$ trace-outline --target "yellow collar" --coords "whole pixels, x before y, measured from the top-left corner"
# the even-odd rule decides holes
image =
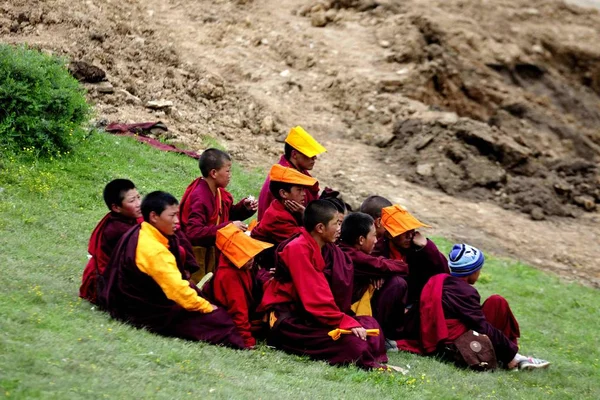
[[[159,242],[164,245],[168,248],[168,240],[159,230],[149,223],[148,223],[144,221],[141,225],[141,229],[150,235]]]

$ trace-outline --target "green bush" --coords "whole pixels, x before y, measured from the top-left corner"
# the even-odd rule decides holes
[[[86,101],[84,91],[77,80],[70,75],[62,59],[23,46],[15,47],[0,43],[0,148],[2,152],[28,153],[40,156],[50,156],[63,154],[72,150],[77,143],[84,139],[86,133],[83,126],[90,116],[91,109]]]

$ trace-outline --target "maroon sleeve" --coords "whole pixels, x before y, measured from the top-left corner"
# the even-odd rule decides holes
[[[447,258],[440,252],[433,241],[427,239],[427,244],[423,248],[417,249],[410,249],[406,255],[406,260],[409,267],[409,301],[418,301],[423,287],[432,276],[442,273],[449,273]]]
[[[282,259],[288,267],[292,278],[292,280],[304,309],[318,321],[327,326],[334,328],[349,329],[362,326],[361,324],[349,316],[340,311],[336,304],[327,280],[323,272],[319,271],[315,268],[315,264],[309,249],[305,246],[297,246],[287,245],[281,254]]]
[[[185,229],[185,233],[193,246],[198,246],[209,247],[215,245],[217,231],[228,224],[230,222],[225,222],[218,225],[209,225],[209,222],[212,211],[212,206],[208,204],[208,200],[194,195],[194,192],[188,200],[190,213],[188,219]]]
[[[378,278],[398,275],[401,276],[408,276],[409,268],[408,264],[401,260],[392,260],[381,256],[377,257],[358,251],[351,256],[354,264],[355,276],[363,278]]]
[[[476,289],[467,283],[457,279],[448,278],[443,283],[442,301],[445,317],[458,319],[468,328],[488,336],[492,343],[496,352],[497,359],[505,363],[511,362],[518,350],[517,345],[511,341],[499,330],[490,324],[486,319],[481,307],[479,294]]]

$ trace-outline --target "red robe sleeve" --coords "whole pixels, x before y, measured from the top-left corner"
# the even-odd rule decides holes
[[[276,244],[283,242],[301,231],[301,227],[290,212],[287,211],[274,200],[258,225],[252,232],[252,237],[261,240]]]
[[[195,192],[190,195],[189,202],[189,214],[187,223],[185,227],[185,233],[192,245],[197,246],[210,247],[215,245],[217,231],[229,223],[229,220],[214,226],[210,224],[210,219],[214,211],[214,198],[203,197]]]
[[[292,242],[282,250],[281,256],[286,265],[288,266],[296,291],[305,310],[321,323],[327,326],[334,328],[349,329],[362,326],[361,324],[349,316],[340,311],[336,304],[327,280],[322,271],[317,269],[318,267],[316,256],[321,257],[320,252],[317,254],[311,254],[311,249],[306,245],[301,245],[297,242]],[[324,265],[324,261],[321,258],[321,269]]]
[[[213,284],[214,295],[217,302],[225,308],[235,324],[240,335],[243,339],[246,347],[255,347],[256,341],[251,333],[251,325],[249,315],[248,299],[246,293],[252,293],[252,282],[251,271],[239,269],[231,265],[220,263]]]

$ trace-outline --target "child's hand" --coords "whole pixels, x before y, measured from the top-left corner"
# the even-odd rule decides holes
[[[284,202],[284,206],[292,213],[302,214],[304,213],[305,207],[299,203],[293,200],[285,200]]]
[[[244,205],[247,210],[252,211],[256,211],[258,208],[258,201],[253,198],[255,197],[251,196],[248,196],[250,197],[244,199]]]
[[[427,238],[424,236],[419,232],[415,232],[413,239],[413,243],[420,248],[425,247],[427,244]]]
[[[375,290],[380,290],[385,282],[386,281],[382,278],[377,278],[379,279],[371,279],[371,284],[374,286]]]
[[[364,327],[356,327],[351,329],[352,333],[357,337],[365,341],[367,340],[367,333]]]
[[[236,226],[239,229],[245,232],[247,229],[247,225],[241,221],[232,221],[232,224]]]

